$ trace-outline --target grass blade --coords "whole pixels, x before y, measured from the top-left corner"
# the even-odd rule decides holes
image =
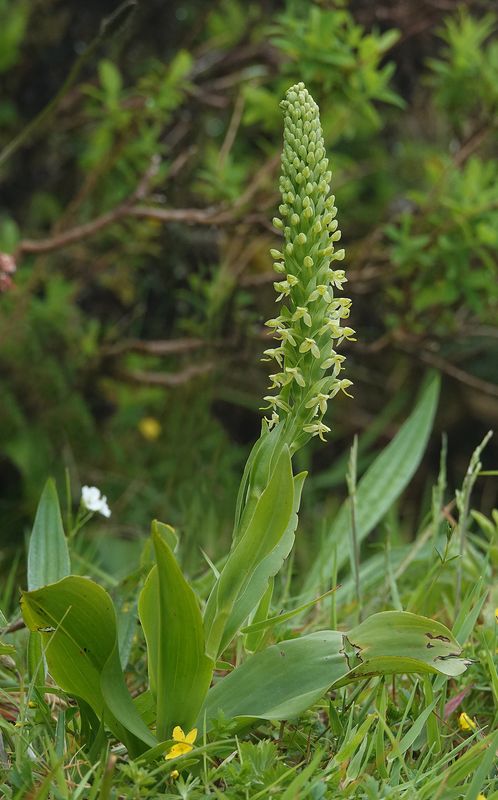
[[[389,445],[383,450],[358,483],[356,495],[357,512],[356,517],[357,536],[359,543],[369,534],[386,513],[394,501],[401,495],[421,461],[431,430],[439,396],[440,380],[438,374],[433,374],[427,382],[416,406],[409,419],[405,422]],[[334,544],[337,548],[338,568],[343,567],[348,560],[348,549],[347,542],[350,524],[350,505],[348,499],[342,506],[329,531],[305,583],[305,595],[316,594],[321,581],[321,575],[330,575],[330,555]]]

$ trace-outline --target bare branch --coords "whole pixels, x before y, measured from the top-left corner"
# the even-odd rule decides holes
[[[45,239],[39,240],[21,240],[16,253],[16,258],[25,253],[34,253],[39,254],[53,251],[93,236],[101,230],[117,221],[128,214],[132,206],[143,199],[148,192],[150,185],[158,171],[160,164],[160,160],[157,155],[152,158],[148,168],[140,180],[135,190],[127,199],[110,211],[88,222]]]
[[[144,341],[136,339],[123,341],[102,350],[101,353],[104,356],[117,356],[127,352],[136,352],[159,356],[177,354],[191,351],[206,346],[206,341],[201,339],[189,338],[184,339],[168,340],[154,340]]]
[[[468,386],[490,396],[498,397],[498,386],[492,383],[477,377],[465,371],[438,355],[425,350],[419,350],[402,346],[401,349],[413,356],[417,357],[422,361],[427,364],[454,378],[463,384]]]
[[[184,209],[169,209],[138,204],[147,196],[151,183],[159,168],[159,158],[154,155],[149,167],[133,193],[124,201],[113,209],[90,221],[44,239],[35,240],[25,239],[20,241],[15,255],[18,260],[25,253],[42,254],[66,247],[94,236],[102,230],[127,217],[155,219],[164,223],[183,223],[193,225],[224,225],[237,223],[243,215],[246,206],[269,174],[273,172],[278,162],[277,156],[269,159],[258,171],[245,191],[231,207],[223,206],[216,206],[203,209],[190,208]]]
[[[222,207],[214,207],[203,209],[190,208],[184,209],[167,209],[159,207],[139,206],[134,206],[128,210],[128,214],[135,217],[155,219],[167,223],[176,222],[181,223],[203,225],[223,224],[235,221],[233,212]]]
[[[181,371],[176,373],[151,372],[141,371],[127,371],[123,370],[115,373],[114,377],[121,380],[132,383],[151,386],[176,387],[187,383],[195,379],[212,371],[215,367],[215,363],[207,363],[200,365],[195,365],[188,367]]]
[[[14,621],[0,631],[2,635],[13,633],[25,628],[26,627],[25,623],[23,619],[19,619]]]

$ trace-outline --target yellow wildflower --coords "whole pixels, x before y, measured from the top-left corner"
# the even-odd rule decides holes
[[[175,758],[191,751],[197,737],[197,728],[192,729],[186,736],[181,726],[176,726],[173,731],[172,738],[177,743],[173,745],[165,757],[166,760]]]
[[[496,608],[495,611],[495,617],[497,624],[498,622],[498,608]]]
[[[138,426],[139,431],[145,439],[149,441],[153,441],[157,439],[161,433],[162,428],[160,422],[156,418],[152,417],[144,417],[139,421]]]
[[[179,771],[175,769],[173,770],[172,770],[170,774],[170,778],[173,780],[176,780],[179,776]],[[482,794],[481,797],[483,797]]]
[[[465,732],[470,732],[476,730],[477,726],[476,722],[466,713],[462,712],[459,717],[458,721],[460,729]]]
[[[477,797],[477,800],[486,800],[486,796],[484,794],[480,793]]]

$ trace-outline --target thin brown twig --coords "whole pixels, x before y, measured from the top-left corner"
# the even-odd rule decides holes
[[[100,355],[107,356],[117,356],[127,352],[136,352],[159,356],[177,354],[191,351],[206,346],[206,341],[201,339],[189,338],[184,339],[168,340],[141,340],[137,339],[125,340],[102,350]]]
[[[46,239],[36,240],[23,239],[16,250],[16,258],[25,253],[35,253],[39,254],[53,251],[90,237],[130,213],[130,209],[139,201],[143,199],[147,193],[160,165],[160,160],[158,156],[153,156],[148,168],[142,177],[133,193],[124,201],[114,208],[91,221],[62,232]]]
[[[19,619],[11,623],[6,627],[1,630],[1,634],[4,635],[16,632],[27,627],[23,619]]]
[[[470,157],[482,144],[490,133],[490,126],[486,124],[481,127],[472,134],[467,140],[462,143],[452,159],[455,166],[459,167],[463,166]]]
[[[234,221],[234,215],[232,211],[221,207],[214,207],[202,209],[191,208],[181,209],[167,209],[158,207],[142,206],[134,206],[127,210],[129,215],[140,218],[149,218],[168,223],[174,222],[192,225],[209,225],[222,224]]]
[[[120,380],[132,383],[151,386],[176,387],[187,383],[196,378],[211,372],[217,366],[213,363],[209,362],[203,364],[190,366],[179,372],[173,373],[154,372],[144,371],[131,371],[121,370],[115,373],[114,377]]]
[[[461,369],[437,354],[431,353],[425,350],[402,346],[398,347],[427,364],[456,379],[461,383],[490,396],[498,397],[498,386],[490,382],[475,376]]]
[[[151,206],[144,206],[139,204],[144,198],[159,167],[159,158],[154,156],[149,167],[133,193],[124,201],[113,209],[90,221],[44,239],[24,239],[19,243],[16,253],[16,260],[26,253],[42,254],[63,248],[92,237],[102,230],[126,217],[148,218],[167,223],[183,223],[191,225],[219,225],[236,223],[244,213],[244,209],[266,178],[271,175],[279,162],[279,156],[272,157],[258,170],[247,188],[231,207],[221,206],[204,208],[168,209]]]

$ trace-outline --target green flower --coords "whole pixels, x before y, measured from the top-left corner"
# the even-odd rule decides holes
[[[337,354],[336,349],[344,339],[353,340],[354,330],[341,324],[349,317],[351,302],[348,298],[334,296],[334,291],[341,292],[346,279],[344,269],[333,269],[332,262],[344,260],[345,249],[334,250],[341,236],[336,215],[335,197],[330,194],[331,174],[325,152],[318,107],[302,82],[290,88],[281,104],[284,112],[284,143],[280,184],[282,202],[279,208],[281,218],[274,218],[274,226],[283,232],[284,241],[281,249],[271,249],[275,271],[283,277],[274,283],[278,303],[282,303],[279,315],[266,323],[279,343],[278,347],[265,350],[266,360],[275,360],[280,370],[270,376],[275,395],[265,397],[273,414],[266,421],[269,428],[279,426],[293,453],[313,435],[322,436],[330,430],[323,422],[328,400],[351,385],[351,381],[340,377],[345,356]]]

